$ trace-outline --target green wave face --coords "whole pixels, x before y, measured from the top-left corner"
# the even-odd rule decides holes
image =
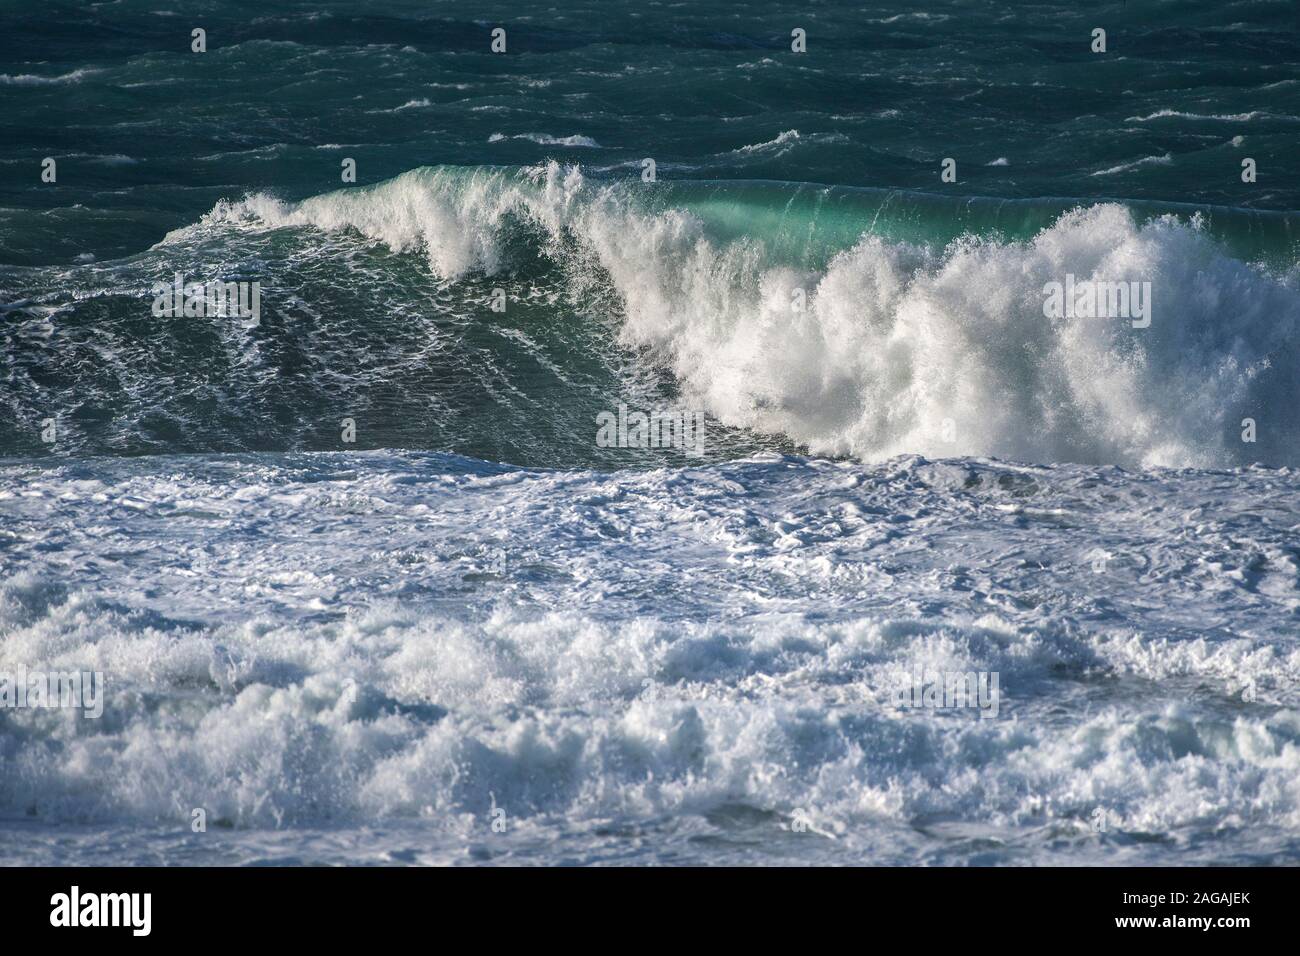
[[[818,262],[854,244],[864,232],[890,240],[941,246],[964,236],[991,237],[1004,241],[1029,241],[1071,209],[1098,204],[1098,200],[974,198],[882,189],[762,182],[663,183],[661,204],[688,209],[722,239],[758,238],[772,245],[778,256],[801,262]],[[1117,201],[1130,210],[1139,224],[1167,215],[1198,224],[1238,258],[1281,266],[1293,264],[1300,255],[1300,213],[1146,201]]]

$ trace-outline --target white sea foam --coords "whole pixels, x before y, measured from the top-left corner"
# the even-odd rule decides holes
[[[748,153],[780,147],[796,142],[801,138],[798,130],[792,129],[781,133],[772,140],[740,147],[732,152],[737,153]]]
[[[1289,115],[1281,115],[1257,110],[1234,114],[1204,114],[1166,109],[1162,109],[1144,116],[1127,117],[1126,122],[1148,122],[1159,119],[1176,118],[1203,121],[1238,122],[1249,122],[1261,119],[1266,119],[1300,123],[1300,117]]]
[[[0,466],[6,533],[25,542],[0,589],[0,666],[103,671],[108,697],[98,722],[50,710],[0,712],[0,816],[23,816],[24,840],[58,823],[187,827],[194,807],[256,844],[280,841],[268,829],[404,824],[433,855],[489,836],[489,806],[505,808],[514,835],[550,841],[562,832],[575,859],[599,859],[600,832],[612,825],[645,826],[649,848],[681,838],[685,859],[710,858],[689,836],[709,833],[712,847],[755,840],[818,860],[921,862],[946,851],[941,821],[987,840],[989,859],[1104,858],[1110,847],[1088,825],[1102,806],[1114,832],[1159,834],[1149,853],[1249,854],[1248,830],[1300,831],[1300,656],[1285,622],[1300,611],[1299,566],[1288,536],[1295,523],[1296,475],[1284,472],[1127,474],[1111,468],[1015,467],[980,461],[900,459],[876,467],[772,456],[722,465],[644,473],[520,472],[444,456],[367,454],[101,460],[34,471],[30,465]],[[1000,674],[1000,718],[896,708],[893,690],[917,670]],[[797,807],[833,839],[778,847]],[[1092,564],[1094,546],[1111,555],[1103,580]],[[753,817],[726,823],[736,805]]]
[[[841,133],[820,133],[804,135],[794,128],[783,132],[770,140],[754,144],[745,145],[723,154],[726,157],[734,158],[747,156],[766,160],[783,155],[801,144],[830,143],[848,142],[848,137]]]
[[[411,109],[426,108],[433,105],[431,101],[427,98],[420,98],[418,99],[410,99],[401,105],[390,109],[376,110],[371,112],[384,113],[396,113]]]
[[[1111,175],[1151,165],[1172,165],[1172,154],[1166,153],[1162,155],[1154,155],[1093,172],[1092,176],[1100,176]]]
[[[22,86],[41,86],[79,83],[88,77],[104,72],[102,69],[88,68],[80,68],[64,74],[52,76],[46,76],[31,74],[0,74],[0,84]]]
[[[510,139],[523,139],[542,145],[552,145],[585,148],[601,148],[600,144],[591,138],[580,134],[558,137],[549,134],[537,133],[527,133],[510,136],[500,133],[493,133],[489,138],[488,142],[492,143]]]

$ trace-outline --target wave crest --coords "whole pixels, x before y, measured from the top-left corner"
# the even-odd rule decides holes
[[[1155,466],[1203,466],[1300,462],[1300,432],[1293,414],[1300,392],[1295,343],[1300,311],[1296,265],[1272,271],[1234,256],[1198,216],[1146,214],[1113,202],[1069,209],[1011,239],[1002,228],[956,231],[963,216],[940,214],[885,197],[869,220],[837,191],[750,186],[615,183],[587,180],[578,168],[552,164],[527,170],[432,168],[412,171],[376,187],[332,193],[291,206],[260,195],[213,211],[203,225],[232,222],[354,230],[397,251],[423,250],[432,271],[449,279],[510,271],[509,248],[527,228],[573,292],[615,294],[622,345],[643,349],[674,372],[684,391],[726,424],[790,437],[816,454],[882,459],[904,453]],[[1077,280],[1150,282],[1153,307],[1151,327],[1138,329],[1123,319],[1054,320],[1044,317],[1044,287],[1069,275]],[[1246,418],[1255,422],[1255,443],[1241,440]]]

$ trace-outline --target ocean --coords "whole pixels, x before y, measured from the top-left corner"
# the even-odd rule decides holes
[[[1142,2],[698,4],[579,0],[544,9],[494,2],[0,2],[0,833],[6,864],[1272,864],[1300,862],[1300,27],[1291,0]],[[30,690],[54,674],[84,675],[75,699]]]

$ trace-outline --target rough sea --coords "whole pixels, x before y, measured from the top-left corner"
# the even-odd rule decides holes
[[[1293,0],[857,3],[472,2],[0,2],[0,691],[0,856],[5,864],[444,863],[1243,864],[1300,862],[1300,23]],[[168,289],[212,282],[258,284],[259,315],[158,313]],[[103,713],[17,702],[15,674],[98,674]],[[1048,315],[1051,285],[1121,284],[1135,315]],[[659,412],[705,422],[692,443],[639,448],[629,414]],[[992,692],[954,701],[943,691],[953,677]]]

